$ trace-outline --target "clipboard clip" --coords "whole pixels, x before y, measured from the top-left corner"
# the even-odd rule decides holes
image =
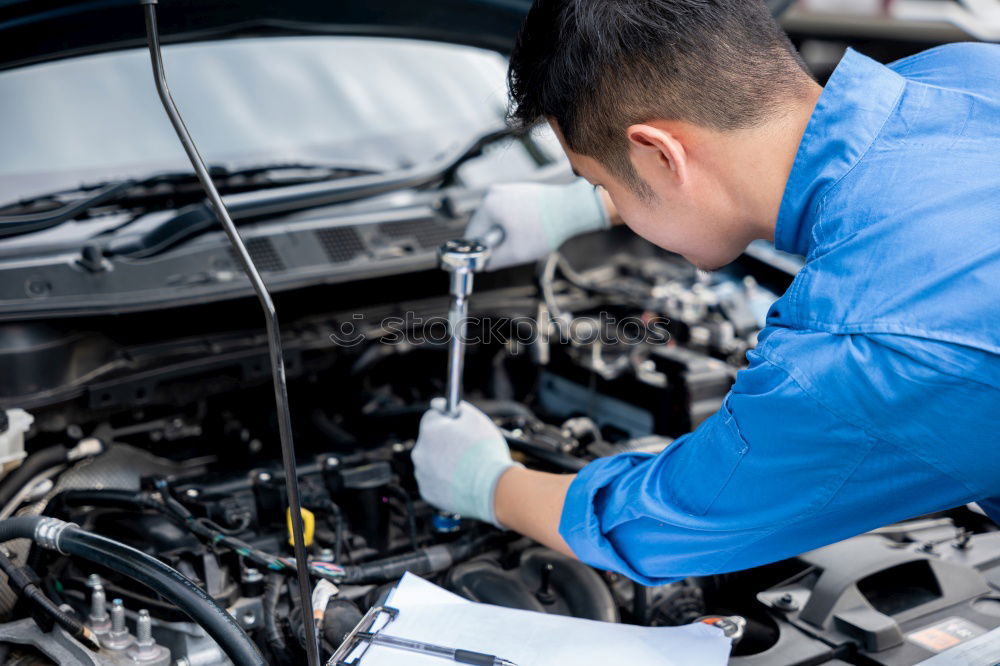
[[[400,649],[446,659],[454,663],[466,664],[476,666],[518,666],[513,662],[490,654],[432,644],[380,633],[400,615],[399,609],[387,606],[379,606],[371,609],[351,632],[328,662],[326,666],[358,666],[371,646],[377,644],[391,648]],[[386,620],[376,628],[384,614]]]
[[[387,626],[399,616],[400,610],[387,606],[377,606],[371,608],[348,635],[330,659],[326,662],[326,666],[360,666],[363,657],[374,643],[372,636],[378,634]],[[385,620],[378,628],[372,631],[379,621]]]

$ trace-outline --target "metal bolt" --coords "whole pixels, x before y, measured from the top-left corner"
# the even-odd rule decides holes
[[[119,598],[113,599],[113,604],[111,610],[112,632],[117,633],[121,633],[125,631],[125,617],[123,601]]]
[[[340,462],[339,458],[334,456],[330,456],[326,458],[326,466],[329,468],[334,468],[339,466]]]
[[[140,647],[148,646],[154,644],[151,631],[151,619],[148,609],[141,609],[138,614],[136,633],[137,643]]]
[[[268,472],[260,472],[257,476],[257,480],[262,483],[266,483],[270,481],[272,477]]]
[[[129,648],[128,655],[133,663],[141,663],[150,666],[167,666],[170,662],[170,651],[164,646],[158,645],[152,635],[151,626],[151,620],[148,610],[142,609],[138,614],[136,629],[137,638],[135,644]]]
[[[258,582],[263,579],[263,575],[255,568],[247,568],[245,572],[244,577],[245,582],[252,583]]]
[[[194,499],[198,497],[201,493],[195,488],[190,488],[185,491],[185,495],[189,498]]]
[[[315,559],[318,561],[327,562],[331,563],[335,561],[334,551],[329,548],[322,548],[317,555]]]
[[[102,584],[99,582],[92,587],[91,596],[91,601],[90,620],[93,622],[107,621],[109,618],[106,605],[106,596]]]
[[[102,619],[107,618],[106,597],[102,587],[99,583],[92,591],[91,600],[91,617],[95,619]]]
[[[130,646],[133,642],[133,638],[130,634],[125,623],[125,610],[123,602],[120,598],[113,600],[110,611],[111,621],[110,631],[100,636],[101,646],[109,650],[124,650]]]
[[[551,576],[554,570],[553,564],[547,562],[540,571],[540,581],[539,588],[534,595],[542,605],[550,605],[557,601],[551,589]]]
[[[773,602],[774,607],[786,611],[793,611],[798,609],[798,604],[791,593],[786,593]]]

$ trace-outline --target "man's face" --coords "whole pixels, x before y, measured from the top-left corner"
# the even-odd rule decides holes
[[[649,185],[653,195],[644,196],[615,176],[596,159],[574,152],[568,146],[555,123],[551,123],[576,174],[606,191],[613,201],[622,220],[636,233],[652,243],[681,255],[700,268],[707,270],[715,270],[735,260],[753,239],[740,215],[739,207],[728,195],[721,179],[701,160],[692,159],[682,151],[678,159],[685,164],[668,164],[670,160],[653,151],[637,150],[632,160],[640,177]]]

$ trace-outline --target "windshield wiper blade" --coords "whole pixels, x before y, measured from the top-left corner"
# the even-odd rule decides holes
[[[487,131],[461,147],[427,163],[399,170],[336,180],[296,185],[270,190],[261,190],[226,196],[224,201],[233,220],[240,221],[265,218],[325,206],[362,200],[398,191],[445,184],[453,180],[455,173],[462,164],[481,155],[485,148],[499,141],[524,136],[523,131],[504,126]],[[190,206],[141,235],[112,239],[103,249],[107,256],[117,255],[138,258],[153,256],[205,231],[215,228],[216,216],[209,206],[203,203],[195,206]]]
[[[90,194],[47,211],[15,215],[0,216],[0,238],[44,230],[61,224],[78,216],[95,207],[116,200],[136,183],[132,180],[122,180],[101,185]],[[52,198],[50,194],[25,202],[25,204]]]
[[[336,163],[329,164],[305,162],[277,162],[258,164],[236,168],[216,167],[217,173],[210,168],[210,172],[215,178],[218,174],[228,179],[236,179],[241,178],[252,179],[257,178],[266,183],[276,183],[274,176],[282,174],[300,174],[298,178],[286,176],[289,180],[329,180],[381,173],[382,170],[360,165],[352,165]]]
[[[0,215],[0,238],[31,233],[48,229],[77,218],[102,205],[135,203],[136,207],[151,210],[157,206],[141,206],[142,202],[148,203],[157,199],[168,201],[185,193],[185,186],[190,190],[187,194],[202,199],[203,193],[194,174],[187,172],[163,172],[137,179],[124,179],[39,195],[4,206],[0,210],[16,207],[24,208],[47,202],[57,204],[43,211]],[[277,162],[234,168],[218,165],[209,167],[210,176],[219,182],[219,189],[235,192],[242,192],[307,183],[314,183],[377,174],[379,170],[358,165],[297,162]],[[83,195],[66,201],[60,200],[74,195]]]

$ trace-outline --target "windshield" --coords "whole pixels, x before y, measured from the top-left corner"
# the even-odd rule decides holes
[[[400,39],[302,36],[246,39],[169,46],[164,49],[165,64],[174,97],[206,162],[234,166],[282,162],[321,162],[384,170],[421,163],[460,145],[479,132],[502,125],[505,106],[505,59],[494,52],[463,46]],[[130,50],[43,64],[0,74],[0,202],[95,182],[191,168],[156,96],[146,50]],[[518,172],[532,164],[525,154]]]

